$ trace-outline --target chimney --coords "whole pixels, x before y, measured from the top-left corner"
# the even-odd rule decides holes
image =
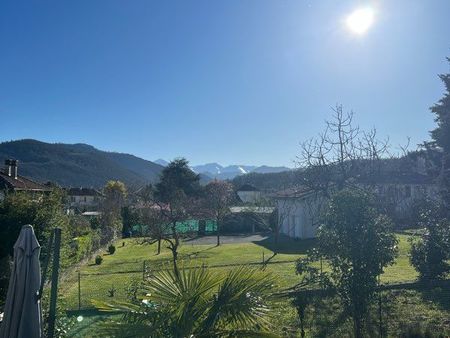
[[[6,159],[4,163],[5,165],[5,172],[10,178],[11,174],[11,160],[7,159],[7,161]]]
[[[11,166],[11,176],[15,179],[19,178],[18,177],[18,160],[10,160]]]

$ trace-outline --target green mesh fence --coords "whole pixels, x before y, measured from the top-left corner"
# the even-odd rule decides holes
[[[177,222],[177,231],[180,233],[184,233],[197,232],[199,231],[199,227],[200,221],[198,220],[189,220],[187,221],[181,222]],[[205,232],[207,233],[211,233],[216,231],[217,229],[217,225],[215,221],[211,220],[206,220],[205,223]],[[137,232],[141,233],[146,232],[148,226],[144,225],[137,224],[132,227],[133,232]]]

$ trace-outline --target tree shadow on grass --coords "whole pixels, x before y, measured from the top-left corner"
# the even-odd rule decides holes
[[[257,245],[261,246],[275,253],[280,254],[305,254],[311,249],[315,246],[316,240],[314,239],[305,239],[301,240],[293,239],[289,237],[281,234],[276,242],[275,237],[272,235],[261,241],[257,241],[251,242]]]
[[[429,288],[425,288],[418,290],[420,293],[422,298],[426,301],[432,302],[433,304],[437,304],[440,308],[446,311],[450,311],[450,280],[445,280],[447,281],[442,281],[441,285],[434,287]]]

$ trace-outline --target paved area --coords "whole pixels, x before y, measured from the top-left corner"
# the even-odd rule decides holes
[[[270,235],[258,234],[244,234],[242,235],[224,235],[220,237],[221,244],[243,243],[250,242],[254,242],[261,241],[268,238]],[[188,244],[208,245],[217,244],[217,236],[204,236],[202,237],[198,237],[190,239],[186,239],[184,242]]]

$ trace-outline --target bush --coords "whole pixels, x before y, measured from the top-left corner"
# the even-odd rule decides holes
[[[113,254],[115,253],[116,249],[116,247],[112,244],[110,245],[109,245],[108,249],[108,253],[112,255]]]
[[[432,280],[445,278],[446,274],[450,272],[450,265],[448,261],[450,258],[450,225],[448,221],[444,219],[437,208],[431,208],[421,214],[422,219],[421,224],[426,230],[419,240],[411,239],[411,254],[410,259],[411,263],[419,273],[419,278],[423,280]]]
[[[95,264],[98,265],[102,264],[103,259],[102,256],[98,255],[95,257]]]

